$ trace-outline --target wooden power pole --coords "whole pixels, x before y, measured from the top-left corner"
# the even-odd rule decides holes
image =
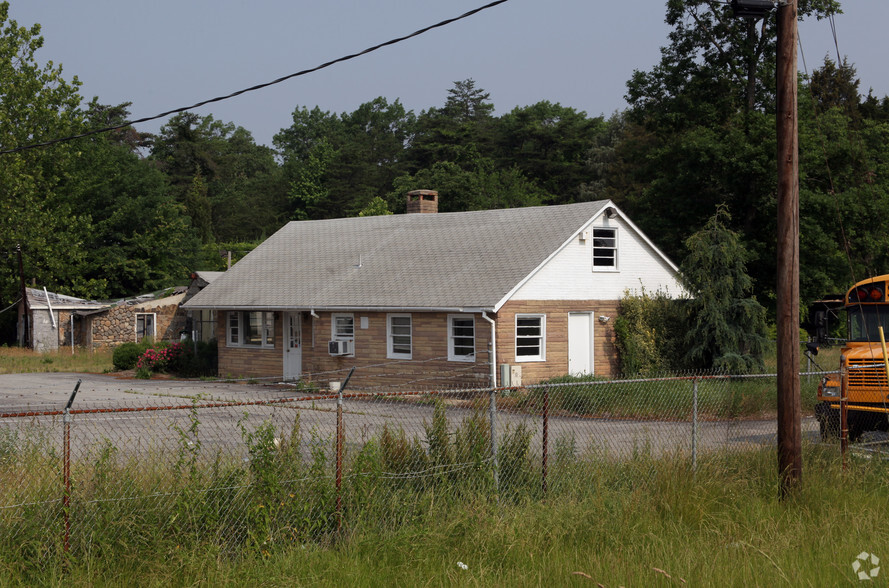
[[[21,310],[19,314],[20,327],[19,338],[19,344],[23,347],[31,347],[31,337],[29,319],[29,309],[23,263],[23,258],[21,245],[17,244],[16,249],[17,253],[18,267],[20,282]]]
[[[777,168],[778,174],[777,215],[777,427],[778,462],[782,497],[800,485],[802,468],[801,449],[801,437],[799,309],[799,207],[797,93],[797,0],[787,0],[777,4]]]

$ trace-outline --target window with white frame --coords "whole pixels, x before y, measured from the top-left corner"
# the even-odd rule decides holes
[[[387,318],[387,357],[397,359],[412,359],[412,320],[410,314],[389,314]]]
[[[530,361],[545,361],[545,314],[517,314],[515,320],[516,331],[515,342],[515,356],[517,362]]]
[[[613,270],[617,269],[617,228],[593,227],[593,270]]]
[[[354,341],[355,335],[355,322],[353,314],[340,314],[336,313],[331,315],[332,325],[331,340],[348,341]],[[354,343],[352,347],[352,353],[348,356],[354,356]]]
[[[332,340],[354,340],[354,315],[350,314],[332,314]]]
[[[135,322],[136,340],[140,341],[145,338],[154,338],[156,335],[155,318],[156,318],[154,313],[135,313]]]
[[[240,313],[236,311],[228,311],[227,332],[227,346],[236,346],[240,344]]]
[[[242,346],[248,347],[274,348],[274,313],[263,311],[229,311],[227,323],[227,345],[234,347]]]
[[[473,315],[448,315],[448,361],[465,361],[470,362],[475,361],[475,319]]]

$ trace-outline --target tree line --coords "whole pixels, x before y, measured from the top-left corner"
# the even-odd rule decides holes
[[[129,128],[0,156],[0,273],[0,289],[5,307],[18,299],[19,277],[14,248],[21,243],[27,279],[62,293],[89,298],[110,298],[144,292],[181,282],[195,269],[223,269],[222,251],[246,251],[289,221],[404,212],[404,193],[419,188],[439,190],[441,211],[475,210],[613,199],[677,264],[687,257],[685,242],[721,208],[745,250],[754,293],[768,308],[774,296],[775,160],[774,16],[758,22],[733,19],[724,3],[713,0],[669,0],[666,17],[672,28],[660,62],[648,71],[633,71],[627,83],[627,109],[605,118],[545,100],[497,115],[489,94],[472,79],[458,81],[445,92],[443,103],[415,114],[396,99],[375,97],[348,114],[298,104],[271,146],[258,145],[246,128],[188,111],[174,116],[155,135]],[[885,226],[889,225],[889,98],[863,94],[853,63],[826,58],[820,68],[800,79],[801,294],[805,301],[842,290],[855,279],[888,271]],[[0,151],[126,122],[130,104],[108,105],[82,99],[77,78],[65,79],[60,66],[36,60],[42,42],[39,25],[24,27],[8,18],[8,2],[0,5]],[[835,0],[800,1],[800,18],[818,18],[840,9]]]

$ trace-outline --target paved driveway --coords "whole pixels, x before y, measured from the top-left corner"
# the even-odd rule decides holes
[[[73,416],[75,455],[108,440],[118,448],[175,449],[183,442],[183,433],[197,421],[203,448],[246,455],[245,436],[264,423],[271,423],[280,437],[288,436],[297,417],[306,452],[310,450],[310,440],[329,448],[336,432],[336,400],[326,399],[298,402],[283,402],[299,394],[291,387],[213,381],[137,380],[97,374],[48,373],[0,375],[0,413],[62,411],[79,378],[82,382],[72,409],[97,411]],[[776,443],[776,421],[768,420],[701,421],[695,426],[689,421],[551,417],[548,432],[551,452],[557,444],[574,446],[576,453],[593,451],[624,455],[641,450],[655,453],[726,448],[749,448]],[[424,424],[432,421],[432,406],[373,397],[344,401],[344,420],[347,443],[355,448],[387,427],[393,431],[403,431],[409,437],[425,438]],[[541,417],[501,410],[496,417],[498,438],[522,425],[532,432],[532,448],[539,452],[542,447],[543,425]],[[451,432],[472,414],[472,409],[449,405],[447,412]],[[57,415],[28,419],[28,426],[61,430],[61,420]],[[811,417],[803,420],[803,435],[808,439],[817,440],[817,424]],[[0,420],[0,427],[21,427],[26,419],[6,417]],[[195,412],[188,410],[196,400],[201,405],[213,405]],[[60,438],[58,432],[49,434],[54,439]]]
[[[82,380],[73,408],[99,404],[112,405],[116,404],[127,405],[140,403],[151,404],[165,404],[177,397],[185,399],[200,396],[209,398],[232,400],[277,398],[290,394],[289,390],[253,384],[194,380],[124,379],[112,374],[39,373],[0,375],[0,412],[25,407],[35,410],[63,409],[78,380]]]

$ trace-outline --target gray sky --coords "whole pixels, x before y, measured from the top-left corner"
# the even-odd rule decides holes
[[[103,104],[132,103],[132,118],[141,118],[261,83],[352,53],[478,7],[489,0],[325,0],[313,2],[282,0],[11,0],[10,17],[22,25],[41,24],[46,45],[37,54],[38,60],[63,64],[65,78],[79,77],[85,99],[96,95]],[[650,69],[660,58],[659,48],[667,42],[668,27],[663,22],[666,1],[513,0],[459,22],[346,63],[220,103],[205,106],[195,112],[246,127],[260,143],[271,144],[272,135],[290,124],[295,106],[320,106],[324,111],[347,112],[378,96],[400,101],[414,112],[443,104],[452,82],[470,78],[489,93],[498,113],[545,100],[606,116],[625,107],[625,84],[634,69]],[[844,14],[836,17],[839,50],[857,67],[863,93],[872,87],[878,96],[889,94],[889,34],[889,0],[843,0]],[[811,21],[800,24],[801,43],[809,72],[821,65],[826,54],[837,58],[828,21]],[[155,132],[164,121],[142,124],[139,130]]]

